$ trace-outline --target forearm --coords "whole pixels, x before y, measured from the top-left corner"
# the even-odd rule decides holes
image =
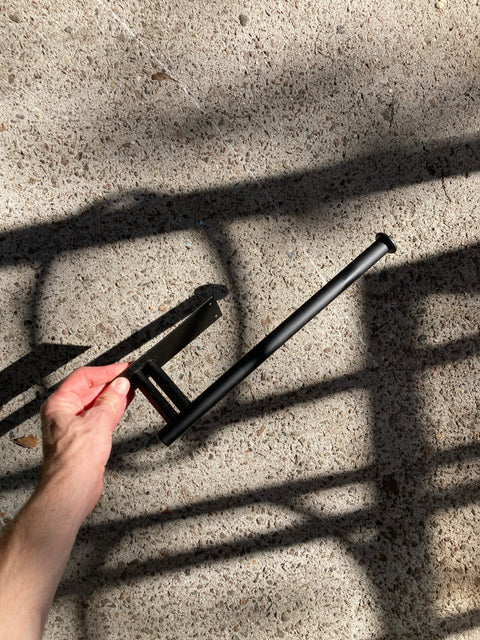
[[[9,528],[0,538],[0,640],[39,640],[52,602],[82,522],[95,506],[101,493],[104,468],[111,451],[113,431],[128,404],[129,381],[117,376],[129,365],[121,363],[102,367],[84,367],[73,372],[41,407],[44,462],[40,482],[34,495]]]
[[[0,539],[0,638],[32,640],[41,638],[44,625],[54,596],[71,552],[82,518],[69,507],[63,498],[64,489],[53,481],[40,487]]]

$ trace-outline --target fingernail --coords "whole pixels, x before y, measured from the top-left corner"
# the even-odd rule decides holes
[[[112,387],[117,393],[122,394],[126,394],[130,388],[130,384],[128,379],[124,377],[117,377],[112,383]]]

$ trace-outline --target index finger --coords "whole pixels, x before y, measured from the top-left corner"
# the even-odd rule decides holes
[[[65,379],[47,401],[50,411],[55,410],[57,405],[63,409],[67,406],[76,412],[81,411],[94,401],[104,387],[128,367],[128,363],[113,363],[115,364],[97,367],[82,367],[76,370]]]
[[[124,370],[128,367],[128,363],[115,363],[103,366],[81,367],[68,376],[61,384],[56,391],[75,388],[75,390],[86,389],[102,386],[110,382]]]

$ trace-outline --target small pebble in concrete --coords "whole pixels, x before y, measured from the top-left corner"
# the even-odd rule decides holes
[[[249,20],[248,18],[249,17],[244,14],[240,14],[239,17],[240,24],[243,26],[245,26],[247,25]]]

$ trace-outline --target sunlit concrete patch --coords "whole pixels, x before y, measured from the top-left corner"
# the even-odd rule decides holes
[[[473,291],[462,296],[452,293],[447,293],[430,296],[425,302],[425,306],[418,310],[419,320],[419,330],[420,334],[417,339],[421,341],[421,346],[426,350],[441,347],[448,347],[449,343],[453,343],[462,340],[467,341],[478,332],[478,318],[480,314],[480,296],[477,291],[476,274],[477,268],[473,255],[470,261],[465,261],[461,274],[465,281],[471,281]],[[422,328],[427,332],[423,333]],[[452,319],[449,323],[448,318]]]
[[[97,585],[102,589],[98,597],[85,597],[82,603],[84,624],[91,634],[116,635],[120,633],[140,634],[144,637],[184,638],[200,632],[211,638],[254,636],[262,638],[298,636],[307,638],[313,631],[325,638],[381,638],[382,625],[376,614],[378,603],[367,577],[338,542],[331,540],[326,542],[302,544],[275,552],[263,551],[231,559],[213,559],[207,554],[203,563],[193,567],[172,564],[173,576],[149,572],[148,580],[134,574],[126,557],[121,563],[124,568],[124,577],[121,582],[102,588],[103,580],[100,575]],[[171,551],[158,532],[158,549],[165,561]],[[142,539],[134,539],[132,550],[142,551]],[[57,606],[61,612],[65,598],[60,598]],[[157,558],[152,558],[150,568],[158,566]],[[228,543],[224,544],[228,555]]]
[[[476,503],[472,503],[457,509],[450,508],[433,515],[429,520],[428,535],[432,550],[430,558],[434,586],[433,603],[434,612],[440,618],[445,618],[463,615],[476,611],[480,608],[480,571],[478,565],[478,548],[480,541],[480,535],[478,531],[478,521],[479,511]]]
[[[421,454],[428,461],[435,451],[444,452],[460,450],[464,447],[478,442],[479,434],[478,420],[477,389],[476,379],[479,369],[477,357],[467,357],[461,363],[451,364],[446,364],[440,368],[435,367],[429,370],[427,375],[422,375],[418,386],[418,390],[421,398],[420,409],[425,422],[425,447]]]

